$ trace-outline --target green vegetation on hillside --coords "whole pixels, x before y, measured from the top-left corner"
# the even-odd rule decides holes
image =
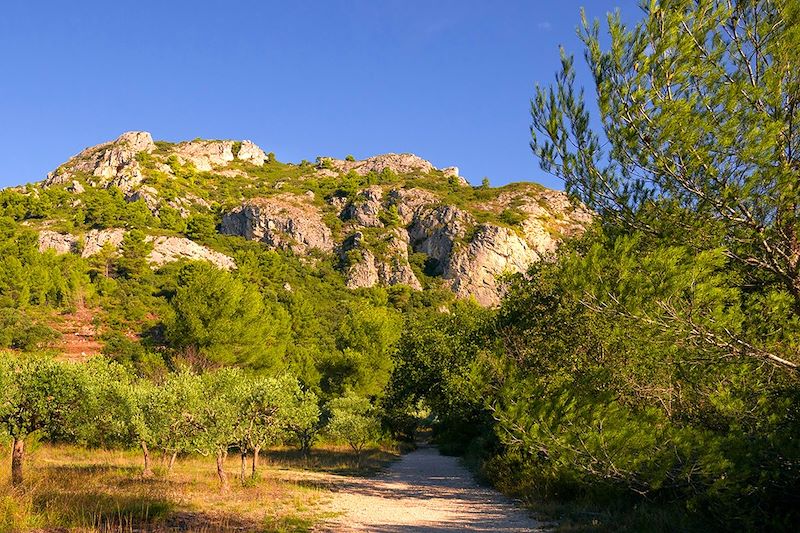
[[[271,155],[262,167],[235,160],[223,172],[201,172],[171,156],[168,142],[139,157],[147,184],[166,200],[202,199],[150,212],[144,201],[126,202],[120,190],[91,188],[88,175],[76,177],[84,192],[34,186],[0,192],[0,349],[0,429],[10,449],[10,483],[19,491],[0,503],[12,511],[22,501],[41,512],[54,502],[53,495],[24,500],[26,468],[38,469],[36,443],[124,450],[129,481],[139,474],[169,482],[176,462],[206,467],[223,490],[231,490],[227,455],[235,451],[241,486],[258,483],[258,454],[276,443],[291,445],[308,462],[321,437],[350,448],[357,468],[384,438],[412,441],[419,427],[429,425],[442,452],[461,455],[496,487],[560,518],[563,529],[650,531],[699,530],[795,531],[800,523],[800,219],[800,72],[795,65],[800,44],[800,6],[787,0],[740,2],[675,0],[643,3],[644,20],[627,28],[617,13],[608,18],[610,45],[604,48],[598,23],[583,22],[581,34],[597,90],[601,132],[593,131],[583,92],[576,87],[573,59],[565,55],[554,87],[537,89],[532,102],[532,149],[544,169],[564,179],[568,191],[598,216],[585,234],[562,245],[557,255],[505,280],[507,291],[497,310],[452,298],[424,253],[408,258],[425,290],[404,287],[347,290],[336,256],[313,253],[303,257],[216,232],[222,213],[249,198],[308,192],[335,233],[342,230],[330,198],[356,196],[365,186],[419,187],[483,220],[518,229],[526,216],[513,201],[488,210],[484,204],[535,185],[465,187],[439,170],[424,174],[329,174],[331,162],[283,164]],[[183,234],[235,259],[237,268],[227,273],[204,263],[176,262],[151,271],[143,259],[149,250],[148,234]],[[37,252],[37,228],[82,232],[95,228],[128,228],[119,255],[109,245],[90,258]],[[104,355],[79,365],[59,361],[59,318],[91,308]],[[377,256],[387,250],[386,232],[364,229],[364,244]],[[378,217],[389,229],[399,225],[399,213],[388,209]],[[131,453],[141,454],[141,473],[130,468]],[[354,261],[365,251],[356,247],[343,261]],[[153,466],[155,452],[163,456],[163,470]],[[154,520],[167,512],[159,499]]]
[[[601,216],[592,231],[561,249],[555,262],[537,264],[527,275],[513,280],[498,312],[458,311],[450,315],[410,314],[384,404],[398,428],[405,428],[421,403],[434,411],[437,440],[445,451],[464,453],[496,486],[537,506],[556,504],[567,528],[645,531],[729,529],[793,531],[800,523],[800,358],[800,298],[798,294],[798,169],[800,76],[794,66],[800,46],[799,13],[796,2],[646,2],[644,20],[633,28],[624,27],[618,14],[609,16],[610,47],[602,47],[598,24],[584,23],[582,34],[597,86],[603,131],[593,132],[582,94],[575,86],[573,59],[565,56],[555,87],[538,89],[532,103],[533,149],[544,169],[564,178],[568,190]]]

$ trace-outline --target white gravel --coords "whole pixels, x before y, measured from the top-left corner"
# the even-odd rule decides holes
[[[317,530],[323,532],[360,532],[364,531],[380,533],[409,532],[448,532],[459,531],[482,532],[513,532],[544,531],[544,525],[530,517],[527,512],[493,489],[477,484],[468,470],[461,465],[456,458],[440,455],[435,448],[423,447],[404,456],[383,475],[372,478],[336,477],[331,481],[334,494],[327,511],[335,513],[335,517],[323,523]]]

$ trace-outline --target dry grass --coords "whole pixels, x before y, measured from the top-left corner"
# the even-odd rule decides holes
[[[26,465],[26,481],[20,489],[14,489],[9,485],[10,458],[6,448],[0,455],[0,532],[33,531],[130,532],[195,531],[202,532],[277,531],[309,531],[321,516],[320,505],[327,500],[327,490],[291,479],[300,468],[353,475],[372,472],[398,457],[391,449],[373,449],[366,452],[362,462],[365,466],[357,472],[353,467],[352,456],[346,448],[327,445],[314,450],[307,459],[294,449],[278,448],[264,453],[259,477],[243,486],[238,480],[239,457],[231,454],[226,465],[231,488],[227,493],[220,493],[214,459],[201,457],[180,458],[168,480],[158,468],[156,478],[144,479],[140,477],[141,459],[137,452],[97,450],[61,445],[44,445],[36,449]]]
[[[349,447],[341,445],[325,444],[312,449],[308,457],[304,457],[297,448],[277,447],[267,451],[264,455],[267,462],[271,467],[281,469],[300,469],[344,475],[355,476],[364,476],[371,475],[385,468],[399,458],[400,454],[408,451],[392,444],[385,444],[378,447],[369,448],[362,453],[360,468],[356,468],[354,455]]]

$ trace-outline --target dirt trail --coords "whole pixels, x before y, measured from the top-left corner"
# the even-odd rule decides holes
[[[501,531],[506,532],[544,531],[544,525],[531,518],[528,513],[494,490],[477,484],[468,470],[461,466],[456,458],[441,455],[433,447],[423,447],[404,456],[384,474],[373,478],[334,477],[331,481],[334,494],[328,510],[336,513],[336,517],[322,524],[317,530],[324,532],[357,532],[366,531],[380,533],[411,532],[424,532],[439,533],[460,531],[489,532]]]

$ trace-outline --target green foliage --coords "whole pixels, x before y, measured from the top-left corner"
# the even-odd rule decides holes
[[[498,217],[500,221],[510,226],[518,226],[527,218],[526,214],[516,209],[511,208],[507,208],[502,211]]]
[[[179,211],[169,206],[161,206],[159,209],[159,213],[158,217],[162,228],[180,233],[187,232],[187,223],[185,219],[181,217]]]
[[[532,146],[544,169],[563,177],[568,190],[605,217],[607,223],[683,241],[686,233],[713,220],[717,226],[713,234],[721,236],[730,258],[739,266],[760,269],[800,302],[800,274],[792,267],[798,210],[796,179],[798,131],[791,126],[797,122],[797,98],[800,76],[792,66],[800,38],[795,28],[799,8],[791,1],[761,1],[746,3],[705,1],[700,8],[687,1],[655,2],[645,7],[645,18],[629,29],[618,14],[609,17],[610,46],[604,50],[599,35],[599,23],[583,22],[581,34],[586,46],[586,56],[595,78],[600,116],[608,148],[601,148],[601,134],[592,131],[582,92],[575,90],[573,58],[562,56],[563,67],[555,87],[538,89],[532,103]]]
[[[173,347],[183,351],[187,357],[219,364],[245,363],[261,367],[274,367],[285,349],[286,317],[285,311],[280,306],[265,306],[263,297],[255,288],[230,274],[203,263],[185,267],[179,274],[177,291],[171,301],[172,313],[166,324],[166,337]]]
[[[152,243],[145,240],[145,234],[141,231],[137,230],[133,230],[124,234],[122,243],[120,256],[117,262],[117,273],[121,276],[128,279],[140,279],[150,272],[147,258],[152,250]]]
[[[597,91],[602,133],[592,131],[583,92],[576,90],[573,59],[562,54],[562,69],[551,89],[538,88],[532,103],[532,147],[543,168],[564,178],[567,190],[602,216],[600,236],[517,286],[504,305],[504,324],[519,333],[505,332],[505,338],[530,338],[536,342],[517,344],[506,363],[517,378],[507,380],[495,405],[500,437],[526,473],[542,473],[538,487],[570,485],[578,493],[613,488],[641,493],[652,499],[679,498],[690,511],[727,526],[748,529],[788,529],[797,518],[797,482],[791,473],[800,465],[797,437],[799,278],[793,257],[797,243],[796,131],[799,76],[791,66],[800,38],[795,26],[800,12],[794,2],[678,2],[644,4],[644,19],[629,28],[617,13],[608,17],[610,44],[604,48],[598,23],[583,22],[581,33]],[[555,332],[529,313],[531,306],[555,317],[565,332]],[[532,394],[544,399],[524,405],[518,399]],[[538,377],[529,372],[547,365]]]
[[[324,392],[336,396],[343,394],[345,390],[351,389],[365,396],[377,396],[381,394],[388,380],[391,369],[391,353],[400,335],[401,320],[397,313],[385,308],[375,307],[364,304],[352,304],[347,311],[346,320],[341,321],[336,338],[336,347],[339,349],[322,363],[324,378],[321,384]]]
[[[304,454],[308,454],[319,432],[322,428],[321,419],[321,412],[317,396],[313,391],[301,388],[296,380],[289,389],[290,395],[282,413],[281,419],[286,431],[288,440],[295,442]]]
[[[376,416],[375,410],[368,399],[349,393],[344,396],[330,401],[328,407],[330,414],[330,419],[327,426],[327,431],[336,438],[348,443],[356,455],[357,467],[360,463],[361,454],[366,446],[377,439],[380,435],[380,424]]]
[[[204,425],[202,409],[208,399],[200,377],[188,371],[182,371],[169,375],[164,382],[157,386],[150,382],[144,380],[137,382],[131,396],[132,416],[130,420],[136,439],[148,445],[162,450],[168,454],[178,454],[196,451],[206,442],[201,442]]]
[[[73,215],[72,219],[76,225],[81,226],[100,229],[120,227],[143,228],[153,223],[154,219],[147,208],[143,201],[127,202],[120,190],[114,187],[107,189],[102,189],[94,187],[87,187],[85,191],[79,195],[80,203],[77,208],[73,210]]]
[[[400,413],[413,411],[422,400],[439,418],[436,430],[438,441],[447,453],[462,453],[470,440],[486,429],[486,414],[480,382],[472,378],[477,375],[490,312],[470,303],[460,303],[453,307],[452,314],[428,313],[409,316],[395,355],[395,365],[383,404],[390,418],[401,419]]]
[[[12,308],[0,308],[0,348],[10,348],[26,351],[42,350],[60,337],[57,332],[47,325],[35,320],[26,312]]]
[[[193,240],[202,241],[208,240],[216,234],[216,222],[213,216],[205,214],[195,214],[190,217],[186,225],[186,235]]]
[[[383,223],[386,228],[392,228],[396,227],[400,225],[400,219],[398,211],[396,205],[392,205],[380,212],[379,216],[379,220]]]
[[[82,368],[59,364],[50,359],[32,356],[18,357],[5,353],[0,358],[0,429],[16,439],[23,439],[36,431],[54,437],[65,436],[76,427],[75,420],[80,413],[81,401],[85,394],[86,378]]]
[[[83,262],[76,256],[68,255],[60,257],[50,253],[41,254],[38,250],[36,233],[8,218],[0,218],[0,307],[16,307],[23,308],[30,305],[59,307],[71,305],[88,283],[83,270]]]

